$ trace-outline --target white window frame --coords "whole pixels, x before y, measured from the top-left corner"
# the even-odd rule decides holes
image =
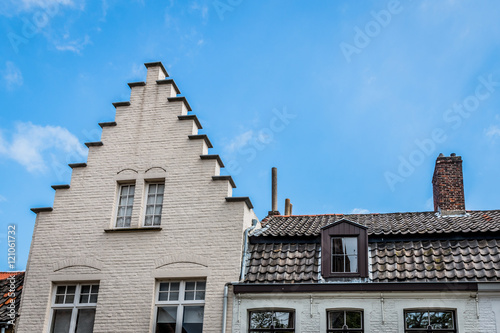
[[[147,182],[145,187],[144,202],[144,210],[142,226],[147,228],[152,227],[159,227],[161,226],[163,211],[163,206],[165,195],[165,181],[163,180],[152,180]],[[163,185],[162,201],[160,205],[161,207],[161,212],[159,216],[160,218],[160,224],[156,225],[154,223],[154,216],[158,216],[153,213],[152,218],[152,224],[150,225],[146,225],[146,217],[148,216],[147,212],[148,204],[149,190],[151,185]],[[155,196],[155,202],[153,206],[153,212],[155,211],[154,210],[157,206],[156,202],[156,198],[158,194],[156,191]]]
[[[427,313],[430,321],[430,312],[451,312],[452,316],[453,328],[435,329],[431,329],[431,332],[437,333],[440,332],[450,332],[454,333],[458,332],[457,323],[457,313],[456,309],[442,308],[408,308],[403,310],[403,314],[404,332],[407,333],[422,331],[428,331],[428,327],[432,324],[429,322],[427,327],[423,328],[407,328],[406,318],[406,314],[410,312],[416,312]]]
[[[345,308],[335,308],[331,309],[327,309],[327,332],[340,332],[338,333],[347,332],[365,332],[364,311],[363,309]],[[361,314],[361,328],[346,328],[348,329],[340,328],[335,328],[333,329],[329,328],[330,322],[330,312],[343,312],[344,320],[344,325],[346,325],[347,317],[347,312],[360,312]]]
[[[91,287],[95,285],[99,286],[99,282],[92,281],[94,282],[65,283],[57,284],[53,284],[53,292],[51,304],[51,308],[48,333],[52,332],[53,328],[53,324],[55,310],[71,309],[72,310],[69,333],[75,333],[78,315],[78,309],[97,309],[97,302],[93,303],[80,303],[81,289],[82,285],[90,285]],[[57,288],[62,286],[75,286],[75,291],[73,303],[56,304]]]
[[[118,189],[116,205],[116,211],[114,215],[113,227],[119,229],[124,229],[131,228],[132,226],[132,220],[134,203],[136,199],[135,196],[136,191],[137,187],[135,182],[129,182],[125,183],[118,183]],[[121,192],[123,187],[125,187],[126,186],[134,186],[134,198],[131,206],[132,208],[132,212],[130,216],[131,219],[130,226],[118,226],[119,211],[120,207]],[[123,217],[125,218],[128,216],[124,215]],[[126,205],[125,207],[131,207],[127,205]],[[128,199],[128,194],[127,197]]]
[[[185,290],[186,283],[191,282],[207,282],[203,279],[188,279],[186,280],[161,280],[157,281],[155,291],[155,301],[154,322],[153,333],[156,333],[156,329],[158,317],[158,308],[166,306],[171,306],[169,307],[177,306],[176,333],[182,333],[182,326],[184,311],[185,306],[201,306],[205,307],[206,290],[207,290],[205,283],[205,296],[203,300],[184,300]],[[160,301],[159,299],[160,283],[180,283],[179,290],[179,297],[177,301]],[[205,323],[205,315],[202,322]]]

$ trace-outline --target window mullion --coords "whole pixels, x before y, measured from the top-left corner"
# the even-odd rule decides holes
[[[176,328],[176,333],[182,333],[182,323],[184,308],[183,310],[183,305],[179,304],[177,308],[177,316],[176,321],[177,319]]]

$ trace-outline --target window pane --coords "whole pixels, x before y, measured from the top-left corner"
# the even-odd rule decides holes
[[[183,327],[183,332],[188,333],[202,333],[203,326],[203,322],[204,306],[185,306],[184,309],[183,322],[182,329]]]
[[[194,291],[186,291],[185,294],[185,298],[183,299],[188,300],[194,300]]]
[[[186,282],[186,286],[185,289],[188,290],[194,290],[195,288],[195,282]]]
[[[64,302],[64,295],[57,295],[55,300],[55,304],[63,304]]]
[[[275,328],[293,328],[293,312],[275,312],[274,315],[274,324]]]
[[[334,255],[336,256],[332,256],[332,272],[344,272],[344,256]]]
[[[170,292],[170,295],[169,300],[172,301],[177,301],[179,298],[179,292]]]
[[[162,291],[168,291],[169,289],[169,283],[160,283],[160,285],[159,290]]]
[[[342,238],[332,238],[332,255],[339,254],[344,254],[343,249],[342,242]]]
[[[96,294],[92,294],[91,293],[89,302],[92,303],[97,303],[97,301],[98,295]]]
[[[431,326],[435,329],[452,329],[454,328],[453,319],[453,313],[450,311],[437,312],[431,311],[430,314],[430,320]]]
[[[195,299],[198,300],[204,300],[205,296],[205,292],[203,291],[197,291],[195,295]]]
[[[273,321],[272,312],[268,311],[260,311],[256,312],[251,312],[250,315],[250,329],[268,328],[272,328],[271,327]]]
[[[81,293],[83,294],[90,293],[90,285],[82,285],[81,289]]]
[[[93,331],[94,322],[95,318],[95,309],[80,309],[79,311],[78,309],[78,314],[76,328],[76,333],[92,333]]]
[[[87,294],[82,294],[80,297],[80,303],[89,303],[89,296],[91,295]]]
[[[349,329],[356,328],[362,328],[362,313],[358,311],[346,311],[346,325],[347,325]]]
[[[72,310],[70,309],[63,309],[65,310],[60,309],[62,310],[54,310],[53,316],[52,327],[52,333],[68,333],[69,331],[71,319]]]
[[[176,327],[177,307],[165,307],[161,308],[158,308],[157,321],[156,329],[156,333],[175,333]]]
[[[343,238],[344,246],[344,253],[348,255],[356,255],[357,253],[357,238],[355,237],[345,237]]]
[[[156,204],[162,204],[163,200],[163,196],[164,195],[160,194],[156,197]]]
[[[161,223],[161,217],[159,216],[155,216],[154,219],[153,224],[156,225],[160,225]]]
[[[429,325],[428,318],[428,314],[427,312],[417,311],[414,311],[410,312],[406,312],[405,316],[406,328],[425,328]]]
[[[66,295],[65,304],[71,304],[75,301],[74,300],[75,295]]]
[[[344,312],[342,311],[331,311],[330,313],[329,311],[328,322],[328,327],[329,329],[342,328],[344,324]]]
[[[178,282],[174,282],[170,284],[170,290],[174,291],[178,291],[179,289],[180,283]]]
[[[358,261],[357,256],[353,255],[349,255],[351,256],[346,256],[345,261],[345,272],[358,272]]]
[[[56,294],[65,294],[66,290],[66,286],[58,286],[57,289]]]
[[[158,310],[157,322],[160,323],[174,323],[175,325],[177,314],[177,307],[159,307]]]
[[[168,301],[168,296],[169,296],[168,292],[160,292],[159,295],[158,300],[161,301]]]

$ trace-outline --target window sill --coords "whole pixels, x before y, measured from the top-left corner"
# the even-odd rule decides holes
[[[160,227],[143,227],[139,228],[119,228],[109,229],[105,229],[103,230],[107,233],[124,232],[132,232],[151,231],[160,231],[163,229]]]

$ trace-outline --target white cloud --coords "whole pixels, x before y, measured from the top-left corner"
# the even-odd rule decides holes
[[[11,16],[16,15],[22,12],[27,12],[37,10],[43,10],[49,13],[53,14],[57,12],[60,6],[69,6],[74,7],[76,3],[72,0],[2,0],[0,3],[0,14],[7,16]],[[75,0],[80,3],[80,8],[84,8],[84,0]]]
[[[366,214],[370,213],[370,211],[366,209],[360,208],[354,208],[351,212],[350,214]]]
[[[4,202],[7,201],[7,198],[3,197],[5,196],[0,195],[0,202]]]
[[[496,125],[492,125],[485,131],[485,135],[490,138],[493,139],[497,137],[500,137],[500,127]]]
[[[16,126],[16,130],[9,143],[0,136],[0,155],[12,159],[25,167],[29,172],[44,171],[47,169],[47,160],[51,156],[60,156],[60,153],[65,153],[67,157],[70,156],[84,157],[86,153],[84,149],[75,136],[66,129],[61,127],[35,125],[29,122],[27,123],[20,123]]]
[[[224,150],[228,153],[233,153],[241,149],[247,145],[253,137],[255,133],[251,130],[249,130],[237,136],[228,142],[224,148]]]
[[[193,2],[190,7],[191,10],[195,11],[199,11],[200,15],[205,21],[208,17],[208,6],[205,4],[201,5],[196,2]]]
[[[7,60],[6,64],[6,68],[3,70],[1,72],[5,85],[8,90],[12,90],[23,85],[23,77],[22,73],[18,67],[12,62]]]
[[[55,45],[56,49],[60,51],[68,51],[80,54],[80,50],[81,52],[85,46],[91,43],[89,35],[85,35],[84,39],[68,40],[65,41],[61,43],[56,41]],[[65,39],[70,38],[67,36],[65,36]]]

